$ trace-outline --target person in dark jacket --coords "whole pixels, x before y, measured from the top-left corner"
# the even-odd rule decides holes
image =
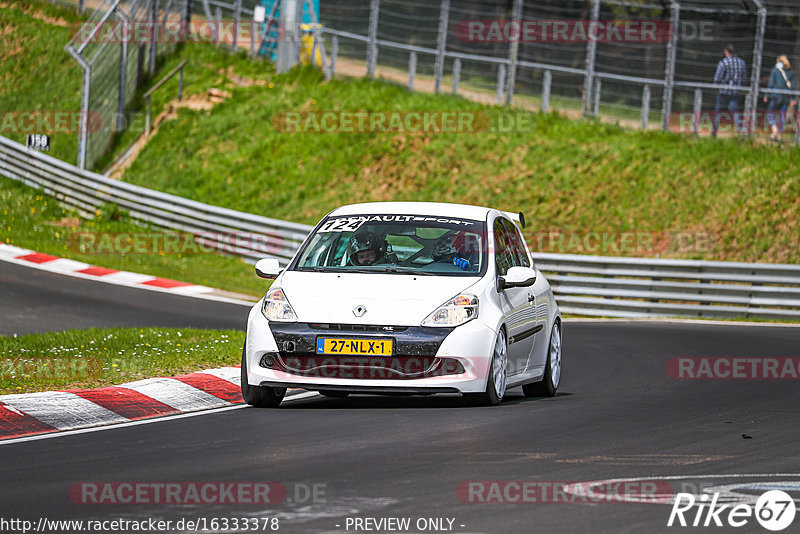
[[[768,103],[767,114],[771,132],[771,140],[778,141],[783,131],[787,109],[790,105],[793,106],[797,103],[789,95],[765,91],[764,102]],[[790,90],[795,90],[796,88],[793,74],[789,60],[784,54],[777,58],[776,64],[772,70],[767,89]],[[776,118],[776,111],[778,111],[778,117]]]
[[[725,56],[718,64],[713,80],[715,84],[728,86],[731,88],[721,88],[717,95],[712,134],[716,136],[719,125],[721,110],[726,109],[732,114],[737,131],[742,132],[743,128],[738,110],[741,90],[737,88],[746,85],[746,63],[737,55],[733,45],[729,44],[724,51]]]

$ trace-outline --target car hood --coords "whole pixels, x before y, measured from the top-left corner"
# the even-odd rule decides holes
[[[370,274],[322,273],[289,271],[282,274],[279,284],[301,322],[411,326],[417,326],[438,306],[476,283],[480,277],[417,276],[394,274]],[[360,304],[367,309],[361,317],[357,317],[353,311]]]

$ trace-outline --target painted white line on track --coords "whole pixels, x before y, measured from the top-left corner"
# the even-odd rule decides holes
[[[224,367],[222,368],[205,370],[199,372],[217,377],[235,384],[240,386],[241,373],[241,369],[236,367]]]
[[[128,421],[129,420],[99,405],[71,393],[56,391],[35,393],[3,395],[2,402],[39,420],[51,426],[61,430],[65,430],[92,425],[101,425]]]
[[[563,488],[564,493],[575,496],[587,497],[587,491],[590,496],[594,496],[593,488],[597,486],[607,486],[620,483],[641,482],[647,482],[655,480],[691,480],[741,478],[766,478],[789,477],[800,477],[800,473],[768,473],[754,474],[733,473],[729,474],[691,475],[673,475],[665,476],[661,475],[607,479],[574,483],[568,485]],[[674,494],[664,495],[670,499],[659,499],[653,500],[648,498],[634,500],[629,502],[641,504],[673,504]],[[602,499],[602,494],[597,494],[597,498]]]
[[[238,405],[215,408],[199,411],[133,421],[127,421],[123,423],[58,432],[49,433],[4,440],[0,440],[0,446],[33,441],[43,440],[96,432],[169,421],[186,418],[218,413],[226,411],[252,407],[246,404],[238,404]],[[292,395],[285,398],[282,404],[310,398],[320,396],[317,392],[311,391]]]
[[[48,262],[48,267],[54,271],[68,273],[88,268],[90,264],[69,259],[63,258],[62,258]]]
[[[101,278],[110,282],[125,285],[138,285],[144,282],[153,280],[158,277],[151,275],[147,275],[122,271],[117,272],[105,275]]]
[[[219,407],[228,404],[228,402],[206,392],[175,379],[169,378],[152,378],[124,384],[125,388],[136,391],[148,397],[181,411],[192,411]]]

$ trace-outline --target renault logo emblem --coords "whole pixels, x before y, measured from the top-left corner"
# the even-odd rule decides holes
[[[363,305],[358,305],[352,310],[354,315],[357,317],[362,317],[367,311],[366,307]]]

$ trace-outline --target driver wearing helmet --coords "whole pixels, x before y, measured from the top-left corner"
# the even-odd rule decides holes
[[[387,245],[385,240],[378,237],[375,233],[369,231],[365,231],[356,234],[351,237],[347,247],[349,255],[348,264],[354,266],[369,266],[374,265],[382,260],[386,254]]]
[[[472,271],[472,266],[469,260],[466,256],[465,236],[461,232],[453,234],[448,232],[438,240],[434,248],[433,255],[434,262],[442,262],[451,263],[463,270]]]

